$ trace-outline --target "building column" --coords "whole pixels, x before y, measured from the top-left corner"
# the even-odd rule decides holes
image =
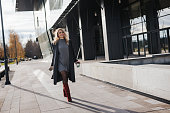
[[[76,55],[82,56],[79,54],[81,54],[79,50],[80,46],[81,46],[80,43],[79,27],[78,18],[79,20],[78,14],[78,10],[76,5],[67,16],[67,24],[66,28],[67,28],[69,33],[69,37],[72,41],[74,50],[76,57],[79,57]]]
[[[168,51],[170,54],[170,36],[169,29],[167,29],[167,33],[168,43]]]
[[[82,26],[80,12],[80,4],[78,2],[78,19],[79,25],[80,39],[80,44],[82,56],[82,60],[84,61],[85,59],[84,55],[84,51],[83,38]]]
[[[106,22],[105,13],[104,0],[101,0],[101,17],[102,21],[103,33],[104,46],[105,54],[105,60],[108,61],[109,61],[109,52],[108,47],[107,34]]]
[[[103,30],[104,44],[105,50],[105,54],[106,60],[110,60],[119,59],[125,58],[123,56],[123,51],[122,46],[123,48],[122,40],[122,36],[120,28],[121,28],[120,12],[119,5],[119,1],[117,0],[101,0],[101,5],[102,9],[101,10]]]
[[[149,52],[150,54],[154,54],[161,53],[160,40],[160,36],[159,31],[157,31],[159,28],[158,16],[157,11],[157,0],[152,0],[146,3],[146,22],[147,26],[148,38],[148,46]]]
[[[130,20],[128,11],[122,10],[121,13],[121,29],[122,37],[126,37],[127,38],[123,38],[124,46],[123,45],[124,49],[123,47],[123,53],[127,55],[133,54],[132,43],[131,30],[130,32],[131,29]]]
[[[94,60],[95,58],[95,38],[94,19],[94,15],[91,10],[92,7],[95,7],[90,5],[88,0],[81,0],[79,3],[79,19],[80,31],[80,35],[82,47],[84,51],[84,60]]]

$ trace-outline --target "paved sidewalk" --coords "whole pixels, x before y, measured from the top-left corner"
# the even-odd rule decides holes
[[[95,113],[101,113],[99,112],[106,113],[136,113],[140,112],[155,113],[170,113],[170,105],[154,100],[150,98],[139,95],[125,90],[120,89],[108,84],[91,79],[77,74],[75,83],[69,83],[70,85],[71,93],[73,101],[72,103],[68,103],[66,98],[63,97],[62,86],[61,82],[56,85],[57,86],[53,85],[53,80],[51,80],[51,72],[48,71],[48,67],[50,66],[50,63],[40,60],[21,62],[18,66],[14,65],[9,66],[11,70],[10,75],[12,80],[11,81],[12,85],[4,86],[4,81],[0,81],[0,113]]]

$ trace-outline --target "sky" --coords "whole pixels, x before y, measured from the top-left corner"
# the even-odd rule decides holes
[[[2,2],[3,19],[5,34],[5,39],[7,44],[9,40],[9,31],[13,30],[15,32],[18,34],[19,34],[21,43],[24,45],[26,44],[27,40],[31,38],[33,40],[35,40],[35,33],[33,13],[32,11],[20,12],[15,12],[15,1],[17,0],[1,0]],[[2,43],[2,36],[1,25],[0,28],[0,40]]]

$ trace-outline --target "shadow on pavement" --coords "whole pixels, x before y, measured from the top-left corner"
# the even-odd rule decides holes
[[[102,113],[100,112],[107,113],[129,113],[127,112],[134,113],[139,113],[137,112],[127,110],[119,109],[112,107],[96,103],[80,99],[73,97],[72,98],[73,100],[77,100],[70,103],[67,102],[59,99],[57,99],[53,97],[43,94],[33,91],[23,88],[19,87],[15,85],[13,85],[11,84],[10,86],[26,91],[32,93],[45,97],[56,100],[60,102],[64,102],[63,103],[71,105],[77,107],[90,111],[96,113]],[[82,102],[88,103],[94,105],[98,106],[99,107],[103,107],[104,109],[99,108],[84,104]],[[104,110],[107,109],[109,110]]]

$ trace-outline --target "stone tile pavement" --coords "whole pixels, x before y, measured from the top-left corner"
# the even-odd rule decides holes
[[[63,97],[62,86],[61,82],[56,85],[53,85],[53,80],[50,79],[52,73],[47,70],[50,65],[50,63],[39,60],[33,61],[21,62],[18,66],[14,64],[10,66],[11,72],[10,70],[11,85],[4,86],[5,80],[0,81],[0,113],[139,113],[137,112],[144,113],[170,113],[170,105],[166,104],[150,98],[133,93],[113,86],[105,83],[88,78],[80,75],[76,71],[76,82],[74,83],[69,82],[73,101],[72,103],[68,103],[66,98]]]

